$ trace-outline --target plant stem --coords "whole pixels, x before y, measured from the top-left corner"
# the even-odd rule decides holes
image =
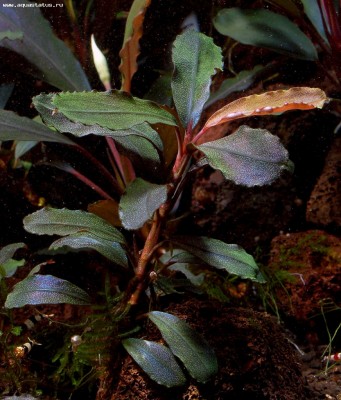
[[[145,243],[144,247],[140,256],[136,270],[134,279],[132,283],[135,287],[133,293],[132,293],[128,302],[129,305],[136,305],[142,292],[144,291],[147,284],[146,279],[148,271],[148,266],[153,255],[154,250],[156,245],[158,241],[161,228],[162,220],[159,213],[158,209],[154,214],[153,222]]]

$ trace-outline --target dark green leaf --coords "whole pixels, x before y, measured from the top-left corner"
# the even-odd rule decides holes
[[[172,107],[172,95],[171,84],[172,76],[170,72],[164,72],[160,77],[156,79],[145,96],[143,97],[147,100],[153,101],[159,104],[163,104]]]
[[[101,218],[91,213],[79,210],[44,208],[29,215],[24,218],[24,227],[28,232],[40,235],[56,235],[65,236],[85,231],[104,239],[124,244],[125,242],[123,235],[114,227],[109,223]]]
[[[10,84],[1,84],[0,87],[0,109],[2,109],[6,106],[7,102],[10,97],[12,93],[14,88],[14,84],[12,83]]]
[[[167,313],[156,311],[148,313],[148,315],[151,321],[156,324],[162,335],[162,336],[169,346],[171,350],[182,362],[193,378],[200,382],[207,382],[218,370],[218,363],[214,352],[207,342],[195,331],[183,321],[175,316]]]
[[[219,240],[206,237],[186,237],[181,236],[175,237],[170,240],[179,247],[193,254],[207,264],[226,271],[231,274],[235,274],[243,278],[264,282],[264,279],[258,275],[259,273],[258,267],[253,257],[240,247],[234,244],[227,244]]]
[[[143,226],[143,224],[151,218],[153,214],[167,199],[167,185],[159,185],[148,182],[140,178],[136,178],[127,188],[126,193],[122,196],[119,207],[119,214],[123,225],[126,229],[133,230],[138,229]]]
[[[14,308],[23,307],[26,305],[49,304],[67,303],[71,304],[84,305],[90,304],[90,299],[86,292],[68,281],[49,275],[34,275],[26,278],[15,285],[12,292],[7,297],[5,304],[5,308]]]
[[[159,384],[168,387],[182,386],[186,383],[186,379],[182,371],[170,350],[166,347],[154,342],[133,338],[123,340],[122,344],[131,356],[150,377]]]
[[[194,29],[190,28],[176,38],[174,45],[172,56],[174,65],[174,72],[172,82],[173,99],[181,121],[185,128],[192,122],[192,128],[196,125],[200,117],[203,107],[209,96],[211,81],[211,76],[215,74],[215,69],[222,69],[222,60],[221,49],[214,44],[212,39],[198,32]]]
[[[247,126],[243,125],[234,133],[226,137],[197,146],[198,149],[204,153],[210,166],[221,171],[227,180],[231,180],[237,184],[244,185],[249,187],[268,184],[278,178],[283,169],[288,169],[289,165],[288,153],[281,143],[278,137],[263,129],[253,129]]]
[[[230,37],[244,44],[252,45],[266,48],[296,58],[313,61],[318,59],[317,52],[311,40],[292,22],[286,17],[267,10],[261,9],[252,10],[235,8],[223,9],[218,13],[213,22],[216,29],[222,34]]]
[[[4,141],[8,140],[31,141],[43,141],[61,143],[71,145],[76,144],[65,136],[48,128],[44,125],[34,121],[26,117],[21,117],[11,111],[0,110],[0,140]]]
[[[0,46],[5,47],[16,52],[23,56],[40,71],[39,78],[62,90],[89,90],[90,88],[88,81],[85,74],[80,65],[66,45],[54,35],[49,23],[44,19],[38,7],[4,7],[2,6],[0,10],[0,31],[23,32],[23,40],[13,40],[5,39],[1,41]],[[32,4],[25,0],[12,0],[10,4],[23,4],[27,6]]]
[[[328,46],[329,44],[324,28],[323,20],[322,17],[318,2],[317,0],[301,0],[302,3],[304,7],[304,11],[307,16],[315,28],[316,30],[326,43]]]
[[[117,130],[113,131],[107,128],[104,128],[98,125],[86,125],[79,122],[73,122],[60,112],[55,112],[56,107],[53,103],[54,94],[43,94],[33,97],[33,104],[40,114],[46,124],[55,128],[61,132],[67,132],[72,134],[77,137],[82,137],[91,134],[102,136],[108,136],[113,138],[123,146],[128,142],[127,147],[129,146],[130,141],[129,136],[140,136],[150,141],[155,147],[161,151],[163,150],[162,142],[157,132],[146,123],[142,123],[125,130]]]
[[[97,124],[103,127],[115,130],[119,130],[128,129],[145,122],[152,123],[163,123],[167,125],[177,125],[177,121],[173,115],[163,109],[155,103],[137,98],[135,98],[124,92],[115,91],[109,92],[64,92],[56,94],[52,100],[55,107],[68,118],[75,122],[91,125]]]
[[[224,80],[218,90],[211,94],[208,100],[205,104],[204,108],[208,107],[217,101],[223,99],[231,94],[231,93],[244,90],[250,87],[253,83],[257,76],[264,68],[263,66],[257,64],[252,70],[248,71],[242,71],[238,73],[235,77]]]
[[[50,249],[52,250],[61,248],[65,246],[75,249],[86,249],[95,250],[105,257],[117,264],[123,267],[127,267],[128,260],[125,252],[120,244],[116,242],[112,241],[99,237],[94,234],[87,232],[78,232],[65,237],[59,239],[55,241],[50,245]]]

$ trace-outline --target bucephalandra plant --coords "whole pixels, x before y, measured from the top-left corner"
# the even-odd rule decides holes
[[[217,270],[261,283],[265,281],[252,256],[235,244],[227,244],[214,238],[182,235],[169,228],[168,222],[179,217],[179,203],[190,173],[206,165],[221,171],[226,179],[248,187],[270,184],[286,169],[292,168],[288,153],[277,137],[263,129],[252,129],[244,124],[229,136],[214,140],[214,127],[234,120],[252,116],[269,115],[291,110],[305,110],[322,107],[327,100],[325,93],[318,88],[298,87],[243,97],[224,106],[203,122],[202,112],[209,97],[212,77],[222,66],[221,49],[214,44],[212,39],[189,27],[175,39],[172,54],[174,69],[171,84],[174,108],[137,98],[124,91],[112,90],[104,92],[90,91],[43,93],[33,98],[33,103],[45,124],[45,126],[10,112],[0,112],[0,140],[18,139],[57,142],[80,149],[65,133],[80,138],[91,134],[106,139],[112,171],[87,151],[81,150],[98,168],[98,172],[107,182],[106,189],[82,176],[68,164],[60,163],[56,166],[77,175],[97,192],[102,200],[91,211],[43,208],[24,218],[25,231],[39,235],[56,235],[60,237],[50,245],[50,249],[94,250],[111,261],[127,278],[120,286],[121,293],[114,308],[114,320],[118,321],[141,301],[141,295],[169,276],[169,270],[183,272],[194,285],[201,286],[207,271]],[[153,311],[148,314],[149,319],[156,324],[169,348],[155,343],[132,338],[123,340],[125,348],[154,380],[167,386],[176,386],[184,383],[185,377],[174,356],[180,359],[190,374],[200,382],[205,382],[217,371],[215,355],[207,344],[179,319],[168,314]],[[39,274],[39,266],[16,285],[6,298],[5,307],[10,308],[38,304],[54,303],[91,304],[91,299],[84,291],[69,282],[53,276]],[[104,217],[103,210],[110,211],[110,221]]]

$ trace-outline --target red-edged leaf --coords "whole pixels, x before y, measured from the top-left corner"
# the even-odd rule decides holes
[[[122,91],[130,92],[132,78],[137,70],[137,58],[140,52],[139,41],[143,33],[143,23],[146,10],[152,0],[135,0],[130,10],[127,20],[123,44],[122,48],[119,54],[121,58],[121,63],[119,69],[122,74]]]
[[[238,99],[228,104],[213,114],[207,121],[203,128],[202,132],[214,126],[233,120],[252,116],[267,115],[292,110],[306,110],[316,108],[322,108],[327,100],[325,92],[318,88],[300,87],[294,87],[287,90],[280,90],[267,92],[259,95],[252,95]]]

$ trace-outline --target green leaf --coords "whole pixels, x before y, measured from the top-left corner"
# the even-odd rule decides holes
[[[1,31],[0,34],[0,41],[4,39],[15,40],[22,40],[23,38],[23,32],[19,31],[14,31],[8,30],[6,31]],[[1,43],[0,45],[1,47]]]
[[[262,9],[254,10],[235,8],[222,9],[213,20],[214,25],[218,32],[224,35],[229,36],[238,41],[245,44],[267,48],[285,55],[305,60],[314,61],[318,58],[317,52],[311,40],[292,22],[287,17]]]
[[[101,218],[91,213],[79,210],[60,209],[48,208],[44,208],[29,215],[24,218],[24,228],[31,233],[41,235],[56,235],[65,236],[81,232],[88,232],[101,238],[124,244],[125,242],[124,236],[114,227],[109,223]]]
[[[142,123],[125,130],[117,130],[113,131],[98,125],[86,125],[79,122],[73,122],[60,112],[55,112],[56,107],[53,103],[54,93],[47,94],[43,93],[33,98],[33,104],[42,117],[46,124],[55,128],[61,132],[67,132],[72,134],[77,137],[82,137],[91,134],[102,136],[108,136],[113,138],[124,147],[128,140],[128,149],[130,141],[129,136],[140,136],[150,141],[158,149],[162,151],[163,147],[162,142],[157,132],[146,123]]]
[[[191,237],[180,236],[172,238],[171,241],[179,247],[193,254],[207,264],[226,271],[231,274],[235,274],[243,278],[249,279],[260,282],[264,282],[263,277],[259,275],[258,267],[253,257],[240,247],[234,244],[227,244],[219,240],[206,237]]]
[[[78,232],[59,239],[55,241],[50,245],[49,249],[53,250],[61,248],[65,246],[74,249],[81,249],[85,250],[87,249],[94,250],[98,252],[105,257],[117,264],[123,267],[127,267],[128,262],[126,254],[122,247],[119,243],[102,238],[95,235],[89,232]]]
[[[17,163],[18,159],[28,152],[39,143],[36,141],[17,141],[15,144],[15,152],[14,156]]]
[[[26,260],[15,260],[12,258],[17,250],[25,247],[25,243],[14,243],[3,247],[0,251],[0,281],[3,277],[7,278],[14,275],[18,267],[23,266]]]
[[[197,146],[200,151],[204,153],[210,166],[221,171],[227,180],[231,180],[237,184],[244,185],[249,187],[268,184],[278,178],[283,169],[288,169],[290,165],[287,151],[280,142],[278,137],[263,129],[253,129],[245,125],[243,125],[234,133],[226,137]]]
[[[186,383],[186,379],[182,371],[170,350],[166,347],[157,343],[145,340],[133,338],[123,339],[122,343],[126,350],[142,369],[155,381],[159,384],[168,387],[182,386]]]
[[[84,305],[90,304],[90,299],[86,292],[75,285],[65,280],[49,275],[39,275],[37,274],[26,278],[15,285],[12,292],[7,297],[5,304],[5,308],[15,308],[22,307],[26,305],[49,304],[67,303],[71,304]]]
[[[140,178],[137,178],[128,186],[126,191],[121,198],[119,206],[119,214],[123,225],[126,229],[133,230],[138,229],[143,226],[143,224],[151,218],[153,214],[167,199],[167,185],[159,185],[148,182]]]
[[[307,16],[315,28],[316,30],[326,43],[329,47],[329,43],[325,32],[324,27],[323,21],[320,9],[317,0],[301,0],[302,3],[304,8],[304,11]]]
[[[6,278],[11,277],[14,275],[18,267],[20,267],[24,265],[25,263],[25,259],[19,260],[10,259],[3,264],[1,265],[0,263],[0,280],[2,276]]]
[[[61,143],[70,145],[74,145],[76,144],[62,134],[53,131],[42,124],[34,121],[26,117],[21,117],[11,111],[0,110],[0,140],[5,141],[9,140],[30,141],[43,141]]]
[[[12,258],[17,250],[25,247],[25,244],[20,242],[21,243],[14,243],[3,247],[0,251],[0,264],[3,264]]]
[[[217,101],[225,98],[229,96],[233,92],[245,90],[251,86],[259,74],[266,67],[260,66],[262,65],[257,65],[251,70],[242,71],[238,73],[235,77],[224,80],[218,90],[211,94],[204,106],[206,108],[213,104]]]
[[[166,341],[174,355],[180,359],[193,378],[200,382],[207,382],[218,370],[218,363],[214,352],[207,342],[195,331],[183,321],[175,316],[167,313],[156,311],[148,313],[149,319],[157,326],[161,333],[164,340]]]
[[[192,127],[196,125],[200,117],[203,107],[209,96],[211,81],[211,76],[215,74],[215,69],[222,69],[222,60],[221,49],[214,44],[212,39],[190,28],[176,38],[174,45],[172,56],[174,67],[172,82],[173,99],[181,121],[184,127],[187,127],[191,121]]]
[[[13,40],[5,39],[0,42],[1,46],[16,52],[23,56],[38,69],[35,73],[37,77],[62,90],[89,90],[90,86],[84,72],[79,63],[65,44],[55,36],[49,24],[43,17],[38,7],[28,7],[31,3],[25,0],[14,0],[10,2],[15,5],[22,4],[26,5],[26,7],[0,7],[0,31],[22,32],[23,36],[22,40]]]
[[[155,103],[137,98],[135,98],[125,92],[115,91],[109,92],[64,92],[56,94],[53,98],[53,103],[56,108],[68,118],[75,122],[91,125],[97,124],[103,127],[115,130],[119,130],[128,129],[145,122],[152,123],[163,123],[167,125],[177,125],[177,121],[173,115],[163,109]]]

